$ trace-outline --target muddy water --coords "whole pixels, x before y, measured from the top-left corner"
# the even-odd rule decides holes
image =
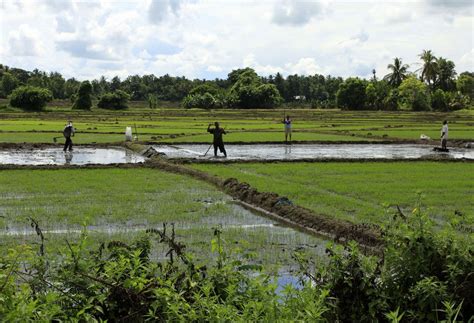
[[[145,158],[122,147],[107,148],[77,147],[71,152],[65,152],[59,147],[56,148],[21,149],[0,150],[0,164],[33,165],[61,165],[68,164],[75,165],[98,164],[127,163],[136,163],[143,162]]]
[[[449,153],[433,152],[433,146],[416,144],[314,144],[297,144],[291,145],[279,144],[260,144],[258,145],[226,145],[228,160],[291,160],[314,159],[414,159],[425,158],[474,159],[474,149],[451,147]],[[154,146],[155,149],[166,154],[169,158],[185,158],[208,159],[215,159],[212,146],[205,157],[203,156],[209,147],[208,145],[196,144],[188,144],[186,145],[160,145]],[[223,160],[223,158],[215,158],[218,160]],[[218,153],[218,156],[222,157],[222,154]]]

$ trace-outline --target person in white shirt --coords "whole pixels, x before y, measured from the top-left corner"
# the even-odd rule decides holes
[[[448,125],[446,119],[443,123],[443,125],[441,131],[441,148],[443,149],[447,149],[448,130]]]

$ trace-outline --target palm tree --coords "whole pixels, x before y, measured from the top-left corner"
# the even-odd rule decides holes
[[[423,62],[423,65],[421,69],[421,78],[422,80],[427,82],[430,87],[431,85],[433,80],[433,84],[436,79],[437,74],[438,70],[438,66],[436,57],[433,54],[431,50],[423,50],[423,51],[419,56]]]
[[[455,66],[454,62],[444,58],[440,57],[437,60],[437,75],[435,83],[436,87],[438,87],[445,91],[452,90],[455,86],[454,80],[456,76]]]
[[[402,64],[402,60],[399,58],[395,58],[393,64],[390,64],[386,67],[392,72],[384,76],[384,80],[386,80],[390,85],[398,87],[405,78],[407,78],[407,69],[410,67],[406,64]]]

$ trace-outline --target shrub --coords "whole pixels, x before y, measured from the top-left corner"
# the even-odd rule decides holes
[[[100,99],[98,103],[98,107],[102,109],[110,109],[115,110],[126,109],[128,108],[127,104],[129,99],[129,95],[126,92],[119,90],[116,91],[107,93],[103,95]]]
[[[91,97],[92,91],[92,87],[89,81],[85,81],[83,82],[82,82],[79,88],[73,105],[73,109],[75,109],[90,110],[92,106],[92,101]]]
[[[47,89],[31,86],[22,86],[15,89],[10,96],[10,105],[14,107],[20,108],[26,110],[39,111],[43,109],[49,101],[53,100],[52,93]]]
[[[186,108],[194,108],[211,109],[218,108],[222,106],[218,100],[211,94],[207,92],[203,94],[198,93],[186,96],[183,101],[183,106]]]

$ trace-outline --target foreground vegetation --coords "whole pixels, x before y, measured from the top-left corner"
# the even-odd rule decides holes
[[[380,257],[366,257],[359,253],[355,245],[349,245],[344,252],[339,248],[328,248],[328,265],[314,264],[311,258],[295,253],[300,262],[300,288],[290,285],[278,291],[274,277],[259,273],[261,266],[247,265],[245,261],[227,253],[229,247],[222,242],[221,232],[217,228],[212,243],[216,259],[204,265],[197,263],[185,251],[185,246],[175,239],[173,230],[151,230],[145,235],[133,242],[112,241],[92,249],[85,247],[88,237],[85,230],[79,240],[67,239],[60,256],[48,254],[49,246],[36,222],[32,221],[38,235],[39,246],[20,245],[0,255],[0,317],[6,321],[46,321],[57,320],[80,321],[126,320],[145,321],[281,321],[295,320],[329,322],[340,321],[442,321],[446,322],[465,321],[472,319],[474,304],[474,263],[472,238],[453,236],[452,231],[434,232],[429,219],[416,209],[407,218],[394,220],[385,232],[385,247]],[[157,242],[169,247],[168,259],[156,261],[151,255]]]
[[[394,208],[398,206],[407,211],[416,201],[418,192],[423,193],[423,203],[429,207],[426,212],[436,221],[442,223],[454,217],[464,216],[474,222],[474,165],[470,163],[414,162],[354,162],[350,163],[335,162],[331,163],[252,163],[221,165],[197,164],[193,167],[224,178],[235,177],[240,181],[249,183],[260,191],[277,193],[288,198],[298,205],[306,207],[319,214],[359,223],[364,222],[380,224],[386,223],[389,217],[384,210],[388,207]]]

